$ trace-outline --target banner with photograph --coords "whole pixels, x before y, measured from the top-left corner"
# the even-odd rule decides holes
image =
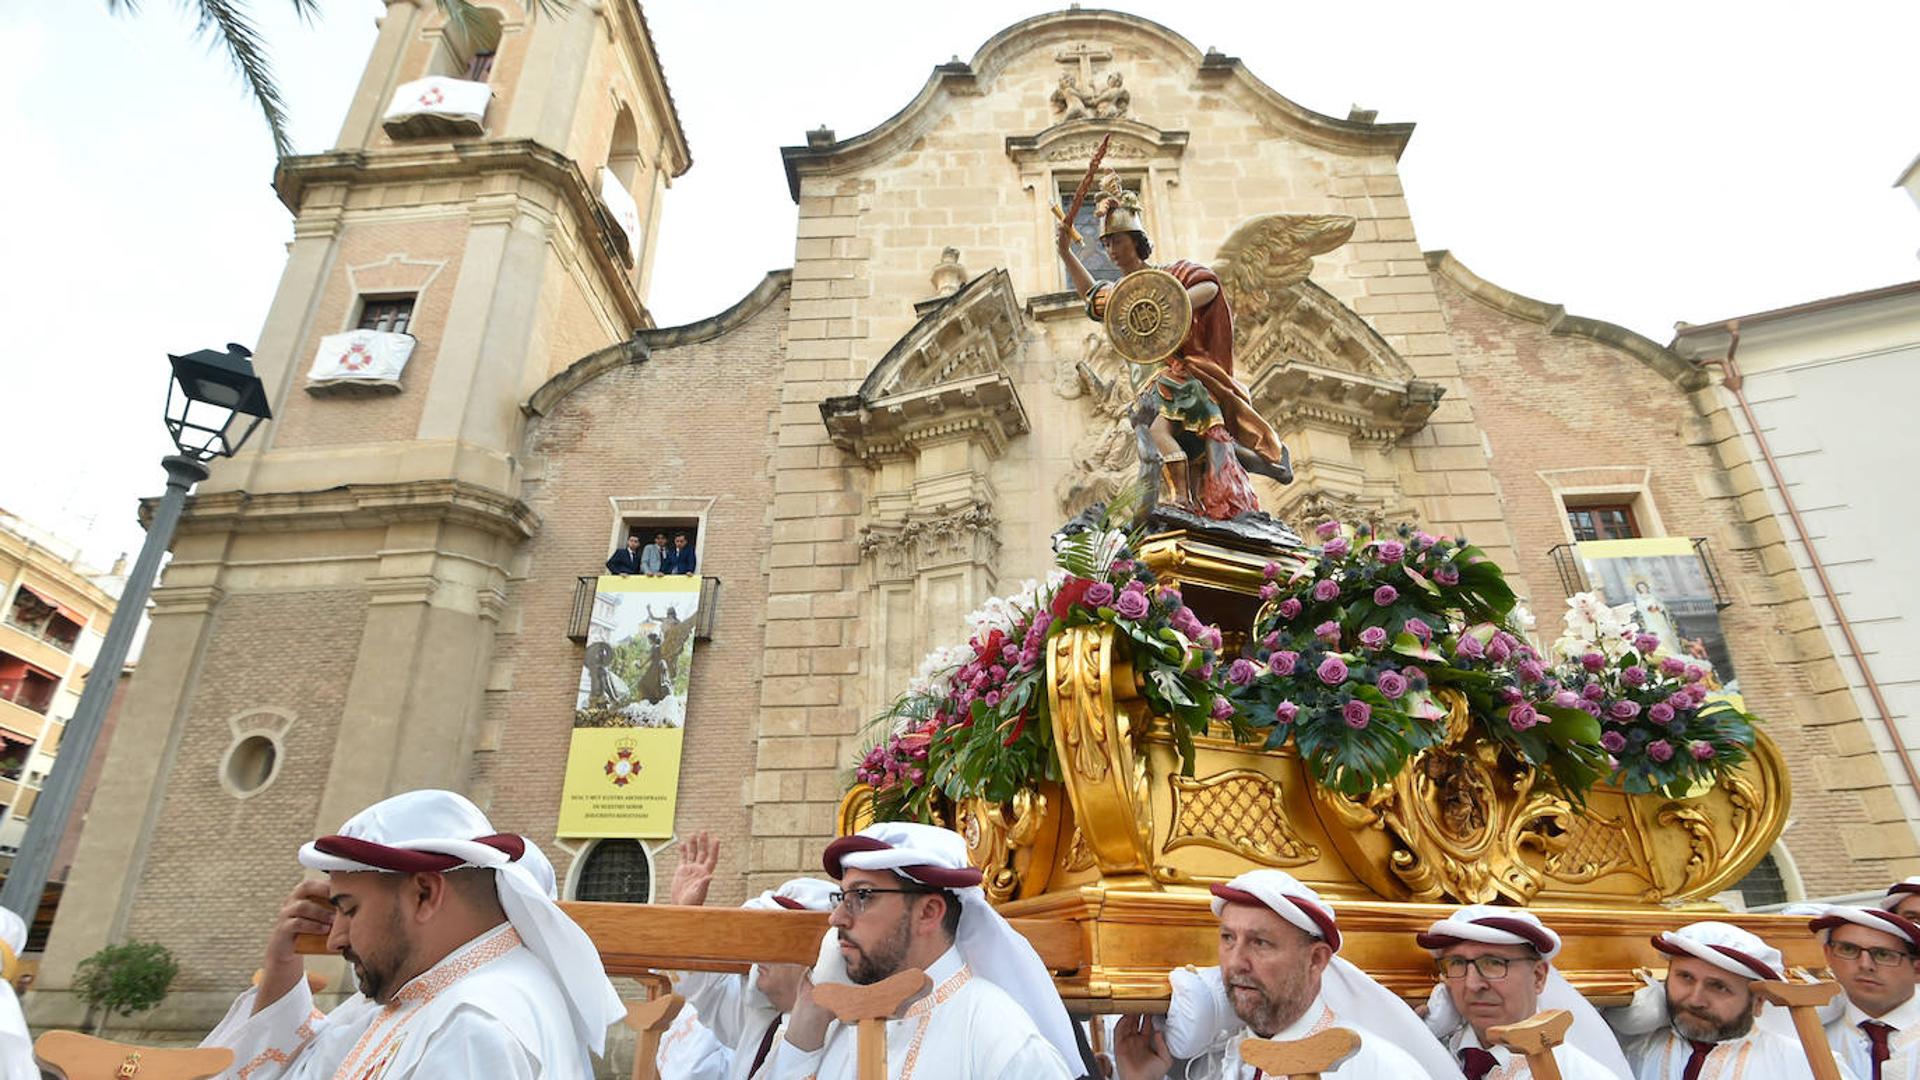
[[[666,838],[672,834],[701,578],[693,575],[643,577],[606,575],[599,577],[578,691],[557,832],[562,837]]]
[[[1611,606],[1631,605],[1641,628],[1659,637],[1668,652],[1709,668],[1708,688],[1737,698],[1740,688],[1720,621],[1715,593],[1691,539],[1684,537],[1584,541],[1575,545],[1590,588],[1600,592]]]

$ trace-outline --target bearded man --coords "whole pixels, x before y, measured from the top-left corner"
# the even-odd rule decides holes
[[[1143,1016],[1124,1016],[1119,1022],[1114,1051],[1118,1080],[1157,1080],[1168,1075],[1177,1054],[1186,1059],[1214,1044],[1229,1015],[1241,1025],[1212,1075],[1219,1080],[1260,1080],[1258,1070],[1241,1062],[1239,1043],[1247,1039],[1297,1040],[1336,1026],[1354,1031],[1361,1039],[1358,1052],[1322,1076],[1364,1080],[1430,1076],[1443,1080],[1461,1080],[1453,1060],[1400,999],[1336,955],[1342,942],[1333,909],[1309,888],[1281,870],[1257,870],[1212,888],[1212,910],[1219,921],[1219,968],[1175,981],[1165,1030]]]
[[[551,864],[522,836],[499,833],[470,801],[453,792],[426,790],[395,795],[351,817],[338,832],[302,846],[299,863],[328,875],[296,886],[272,927],[258,985],[241,996],[203,1045],[235,1050],[235,1074],[253,1080],[341,1078],[395,1080],[486,1076],[514,1080],[591,1080],[594,1057],[604,1053],[606,1029],[626,1015],[590,938],[553,903]],[[361,991],[324,1016],[315,1009],[295,940],[301,934],[319,934],[350,963]]]
[[[1633,1004],[1606,1013],[1639,1080],[1808,1080],[1813,1076],[1803,1049],[1784,1022],[1776,1026],[1771,1008],[1751,989],[1751,982],[1783,979],[1783,960],[1780,951],[1746,930],[1722,922],[1704,921],[1654,936],[1652,946],[1669,957],[1665,979],[1637,993]],[[1842,1077],[1854,1076],[1842,1063]]]

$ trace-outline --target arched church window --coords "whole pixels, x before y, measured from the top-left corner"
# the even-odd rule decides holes
[[[645,846],[636,839],[599,839],[586,851],[573,891],[575,901],[646,903],[652,900],[652,869],[650,855]]]
[[[469,18],[462,22],[449,22],[442,31],[440,44],[435,50],[429,74],[477,82],[487,82],[501,40],[503,19],[500,11],[490,8],[477,8]]]
[[[1100,194],[1096,184],[1075,216],[1074,226],[1084,242],[1076,246],[1075,251],[1095,281],[1117,281],[1122,276],[1117,266],[1109,259],[1099,243],[1100,223],[1097,213]],[[1071,203],[1081,175],[1057,174],[1058,211],[1063,215]],[[1141,178],[1123,176],[1121,182],[1124,189],[1138,195],[1142,192]],[[1063,264],[1060,269],[1064,288],[1069,290],[1073,287]]]

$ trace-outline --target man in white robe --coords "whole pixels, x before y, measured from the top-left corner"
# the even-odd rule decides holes
[[[1862,1080],[1920,1080],[1920,997],[1914,992],[1920,980],[1920,924],[1883,909],[1833,906],[1809,925],[1822,939],[1829,968],[1843,989],[1840,1012],[1826,1024],[1827,1037],[1836,1055]]]
[[[659,1080],[726,1080],[733,1065],[733,1055],[730,1048],[722,1044],[701,1019],[696,1007],[686,1004],[661,1038],[655,1062]]]
[[[1168,1075],[1177,1055],[1186,1059],[1210,1048],[1231,1015],[1240,1024],[1213,1075],[1220,1080],[1259,1080],[1258,1070],[1241,1062],[1240,1046],[1246,1039],[1298,1040],[1335,1026],[1354,1031],[1361,1039],[1358,1052],[1322,1076],[1356,1080],[1396,1080],[1422,1076],[1458,1080],[1462,1075],[1450,1056],[1404,1002],[1337,955],[1341,941],[1334,910],[1305,885],[1280,870],[1256,870],[1213,888],[1212,911],[1220,919],[1219,966],[1175,981],[1166,1029],[1161,1031],[1145,1016],[1126,1016],[1119,1023],[1114,1052],[1118,1080],[1157,1080]]]
[[[1724,922],[1704,921],[1654,936],[1653,946],[1669,957],[1666,979],[1642,989],[1632,1003],[1603,1014],[1621,1038],[1621,1044],[1638,1080],[1810,1080],[1812,1074],[1805,1052],[1788,1025],[1771,1023],[1762,1010],[1772,1011],[1750,988],[1753,981],[1782,979],[1782,953],[1753,934]],[[1841,1063],[1841,1075],[1851,1080],[1853,1074]]]
[[[1073,1026],[1038,953],[987,902],[961,836],[949,830],[911,823],[883,823],[830,843],[823,858],[827,874],[840,884],[818,965],[801,983],[787,1027],[766,1068],[772,1080],[854,1080],[857,1034],[812,999],[816,982],[839,981],[869,986],[904,970],[921,969],[931,979],[931,991],[911,1001],[886,1025],[890,1080],[1064,1080],[1084,1074]]]
[[[783,1031],[807,968],[802,964],[756,964],[746,975],[689,971],[680,977],[678,989],[714,1038],[729,1050],[725,1080],[744,1080],[764,1074],[766,1061]],[[695,834],[680,845],[680,859],[670,885],[670,903],[684,906],[703,906],[719,856],[720,844],[705,832]],[[832,911],[833,883],[815,878],[795,878],[742,904],[748,910]],[[661,1080],[679,1080],[662,1061]]]
[[[508,1080],[590,1080],[608,1028],[626,1014],[589,937],[552,902],[550,880],[540,880],[525,837],[498,833],[473,803],[453,792],[426,790],[396,795],[355,815],[335,834],[302,846],[298,861],[329,876],[297,885],[270,934],[260,979],[202,1044],[235,1050],[235,1064],[224,1076],[261,1080],[340,1078],[344,1080],[421,1080],[483,1076]],[[318,932],[351,963],[361,991],[324,1016],[315,1009],[294,938]]]
[[[41,1071],[35,1062],[32,1049],[32,1038],[15,990],[20,955],[24,950],[28,933],[27,925],[20,915],[0,907],[0,1080],[41,1080]]]
[[[1632,1074],[1613,1034],[1599,1014],[1551,965],[1561,946],[1560,936],[1525,909],[1476,905],[1463,907],[1415,937],[1418,945],[1433,954],[1440,981],[1430,998],[1426,1024],[1458,1059],[1466,1080],[1519,1080],[1532,1077],[1529,1059],[1503,1046],[1489,1045],[1488,1029],[1516,1023],[1550,1009],[1566,1009],[1575,1018],[1566,1042],[1552,1051],[1564,1080],[1628,1080]]]
[[[1899,915],[1920,925],[1920,876],[1906,878],[1890,887],[1885,895],[1876,905],[1881,908]]]

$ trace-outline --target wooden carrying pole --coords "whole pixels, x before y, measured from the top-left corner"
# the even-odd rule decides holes
[[[1552,1050],[1564,1042],[1573,1020],[1572,1013],[1563,1009],[1544,1010],[1530,1018],[1512,1024],[1490,1028],[1487,1032],[1489,1041],[1524,1055],[1534,1080],[1563,1080]]]
[[[112,1042],[69,1031],[52,1031],[42,1035],[34,1044],[35,1062],[61,1080],[209,1080],[232,1066],[235,1053],[229,1049],[156,1049]]]
[[[815,985],[812,990],[814,1000],[830,1011],[844,1024],[855,1025],[858,1039],[857,1080],[887,1080],[888,1068],[886,1041],[886,1024],[905,1003],[931,989],[931,980],[922,969],[909,969],[872,985],[860,986],[834,983]]]
[[[1762,1000],[1788,1009],[1798,1036],[1815,1080],[1840,1080],[1840,1073],[1817,1010],[1831,1000],[1841,990],[1837,983],[1827,982],[1805,983],[1766,980],[1751,983],[1752,989]]]
[[[1270,1077],[1288,1077],[1292,1080],[1317,1080],[1322,1073],[1335,1069],[1359,1050],[1361,1039],[1350,1029],[1333,1027],[1302,1039],[1279,1042],[1249,1036],[1241,1042],[1239,1052],[1242,1061]]]
[[[660,995],[645,1003],[628,1004],[625,1024],[637,1032],[632,1080],[659,1080],[657,1059],[662,1035],[672,1024],[685,1005],[685,999],[676,994],[668,993]]]

